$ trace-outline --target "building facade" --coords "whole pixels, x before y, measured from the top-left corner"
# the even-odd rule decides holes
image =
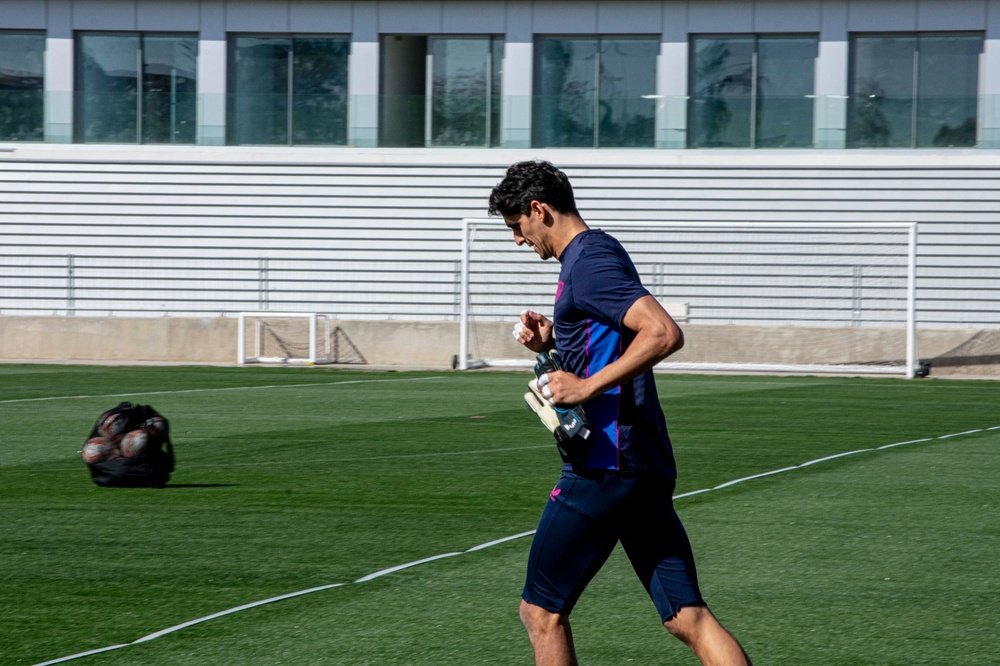
[[[0,140],[60,143],[109,143],[227,145],[313,145],[359,147],[456,146],[522,148],[576,147],[713,148],[1000,148],[1000,4],[995,0],[588,0],[378,0],[5,0],[0,22]]]
[[[922,330],[968,331],[938,344],[945,352],[1000,324],[1000,0],[4,0],[0,5],[0,336],[15,316],[215,316],[256,309],[316,311],[342,318],[457,321],[462,218],[483,216],[490,189],[513,160],[544,158],[563,166],[573,179],[582,212],[593,223],[655,222],[712,225],[768,222],[803,229],[827,223],[918,224],[917,319]],[[771,312],[758,296],[793,304],[797,297],[766,272],[748,280],[729,274],[710,289],[700,276],[657,274],[666,301],[687,303],[688,325],[719,326],[766,318]],[[857,265],[806,297],[826,310],[836,297],[844,326],[854,326],[871,278]],[[713,251],[708,235],[690,254],[665,261],[691,266]],[[32,344],[42,336],[23,327],[6,349]]]

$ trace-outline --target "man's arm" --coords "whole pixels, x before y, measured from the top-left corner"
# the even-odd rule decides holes
[[[574,405],[587,401],[613,387],[621,384],[649,369],[682,347],[684,343],[683,333],[674,320],[652,295],[646,295],[634,302],[623,318],[623,325],[637,334],[623,355],[618,359],[590,377],[584,379],[566,372],[549,373],[548,386],[555,404]]]

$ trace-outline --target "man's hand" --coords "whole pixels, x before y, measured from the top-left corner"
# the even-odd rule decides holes
[[[564,371],[553,371],[543,374],[538,381],[539,387],[544,397],[548,398],[551,405],[568,406],[580,405],[593,397],[590,387],[586,381],[571,373]]]
[[[523,310],[520,315],[520,321],[515,327],[513,333],[516,340],[530,350],[536,352],[548,351],[554,348],[553,329],[553,323],[543,315],[529,310]]]

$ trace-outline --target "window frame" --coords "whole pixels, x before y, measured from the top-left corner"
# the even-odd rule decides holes
[[[351,35],[347,33],[313,33],[293,32],[281,33],[253,31],[249,32],[228,32],[226,38],[226,130],[225,144],[231,146],[346,146],[350,144],[349,110],[351,105],[349,84],[351,52],[353,48]],[[238,93],[236,83],[237,76],[236,65],[236,41],[240,38],[247,38],[285,40],[288,44],[288,54],[286,78],[283,92],[285,120],[285,140],[262,143],[235,141],[236,124],[235,119]],[[341,42],[347,47],[344,75],[345,79],[343,143],[296,142],[295,85],[295,41],[300,40],[320,40],[324,39]]]

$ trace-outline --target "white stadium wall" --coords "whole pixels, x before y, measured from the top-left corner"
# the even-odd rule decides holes
[[[320,311],[343,322],[344,362],[445,365],[458,348],[462,218],[484,216],[488,194],[511,161],[548,158],[570,173],[584,217],[595,224],[650,221],[918,223],[916,300],[921,358],[967,358],[971,368],[1000,365],[1000,0],[588,0],[456,0],[370,1],[354,0],[3,0],[0,31],[36,31],[44,36],[44,141],[0,143],[0,359],[233,362],[236,312],[250,310]],[[980,36],[975,148],[845,149],[850,35],[893,32],[973,31]],[[686,149],[690,36],[714,34],[808,34],[817,36],[812,149]],[[531,148],[535,38],[541,35],[636,35],[657,37],[654,138],[648,148]],[[380,40],[387,35],[473,35],[496,34],[503,40],[502,105],[497,148],[388,148],[379,146]],[[185,32],[197,38],[197,131],[194,145],[74,144],[75,43],[81,32]],[[299,35],[341,35],[349,40],[347,146],[226,146],[229,39],[238,34]],[[685,299],[688,330],[740,322],[742,312],[704,314],[696,300]],[[684,354],[694,361],[719,352],[690,338]],[[482,344],[510,347],[505,325]]]
[[[388,150],[342,150],[271,148],[157,148],[25,145],[0,153],[0,191],[3,279],[0,305],[6,341],[0,353],[8,358],[67,357],[68,344],[19,344],[18,337],[39,338],[38,315],[54,315],[65,331],[92,317],[147,319],[165,336],[164,316],[210,319],[256,309],[317,311],[347,321],[451,323],[420,344],[433,352],[365,353],[366,340],[351,338],[367,361],[401,363],[408,356],[421,364],[445,365],[457,348],[461,219],[483,216],[489,192],[511,161],[544,157],[562,166],[573,179],[581,211],[593,224],[643,221],[918,222],[917,319],[921,335],[951,331],[935,348],[940,354],[981,332],[1000,330],[1000,165],[990,151],[762,151]],[[151,343],[147,360],[228,361],[232,348],[191,348],[189,342]],[[271,291],[283,269],[296,269],[303,286]],[[698,320],[698,303],[690,303],[688,326],[725,322]],[[91,336],[83,348],[97,350],[99,337]],[[312,274],[331,270],[339,276],[334,280]],[[98,358],[78,349],[74,358]],[[188,350],[164,356],[172,346]],[[211,335],[192,337],[208,345]],[[235,332],[221,337],[235,342]]]

